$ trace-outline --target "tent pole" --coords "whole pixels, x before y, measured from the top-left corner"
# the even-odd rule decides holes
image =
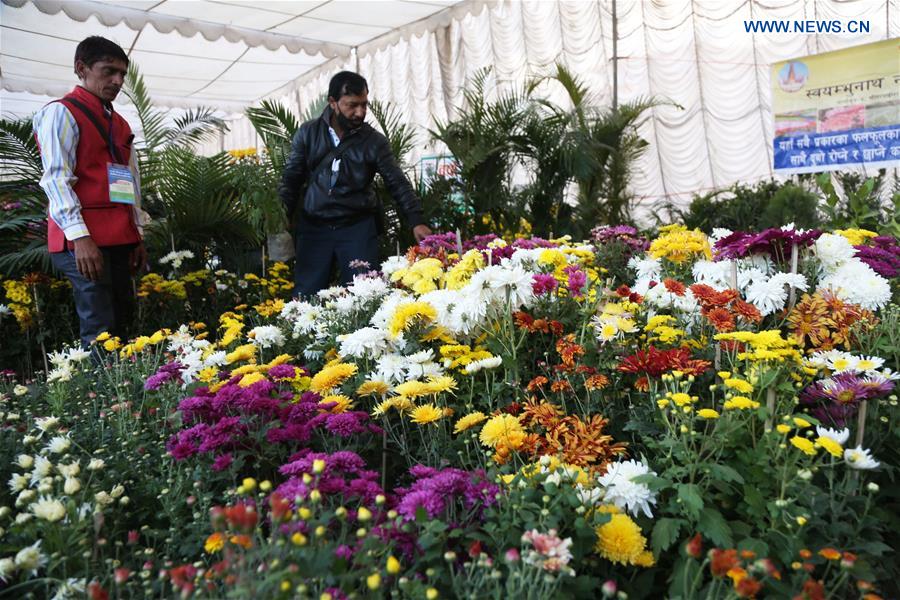
[[[613,55],[612,59],[613,75],[613,85],[612,102],[613,110],[617,110],[618,104],[618,57],[617,50],[618,34],[617,5],[617,0],[611,0],[612,6],[612,33],[613,37],[612,41]]]

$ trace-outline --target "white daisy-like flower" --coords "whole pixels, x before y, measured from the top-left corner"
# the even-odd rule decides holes
[[[43,496],[38,500],[31,504],[30,508],[35,517],[51,522],[55,522],[60,520],[65,516],[66,512],[65,507],[62,502],[54,498]]]
[[[6,316],[12,313],[11,309],[5,304],[0,304],[0,317]]]
[[[44,456],[36,456],[35,463],[31,475],[31,480],[32,484],[36,484],[41,480],[49,476],[53,468],[52,462]]]
[[[69,438],[65,436],[56,436],[51,439],[46,448],[51,454],[61,454],[66,452],[71,446],[71,442]]]
[[[70,600],[84,597],[86,592],[86,583],[85,579],[69,578],[58,587],[55,594],[50,600]]]
[[[28,476],[21,474],[13,474],[7,483],[8,487],[12,493],[17,493],[23,490],[28,486],[29,482]]]
[[[823,270],[827,273],[833,272],[841,266],[855,257],[856,251],[847,239],[843,236],[838,234],[823,233],[816,241],[813,247],[816,256],[820,262]]]
[[[662,264],[660,259],[652,258],[648,256],[639,257],[633,256],[628,262],[628,267],[634,269],[636,272],[638,280],[654,280],[659,281],[662,268]]]
[[[14,559],[10,557],[0,559],[0,581],[3,581],[5,583],[9,581],[9,580],[16,571],[16,567]]]
[[[408,259],[404,256],[400,255],[392,256],[382,263],[380,269],[384,275],[389,276],[400,269],[409,268],[411,265]]]
[[[603,500],[604,496],[604,489],[597,487],[585,487],[579,483],[576,487],[576,494],[581,504],[586,507],[593,507]]]
[[[646,464],[633,460],[628,460],[610,464],[606,473],[597,480],[605,489],[605,495],[604,500],[613,504],[620,509],[627,509],[632,515],[636,515],[640,509],[648,517],[652,519],[651,504],[656,505],[656,492],[652,491],[646,484],[632,482],[636,477],[650,473],[655,475]]]
[[[827,438],[843,446],[846,441],[848,440],[850,433],[849,429],[845,428],[841,430],[836,430],[819,426],[817,426],[816,429],[818,436]]]
[[[20,569],[27,571],[31,571],[33,574],[47,563],[47,557],[40,551],[41,539],[33,544],[20,550],[15,557],[15,565]]]
[[[71,380],[74,374],[74,371],[70,363],[67,362],[60,365],[56,368],[50,371],[47,376],[47,383],[60,382],[66,382]]]
[[[34,457],[30,455],[25,454],[21,454],[17,456],[16,463],[20,468],[27,470],[33,466],[34,462]]]
[[[60,422],[59,418],[55,417],[44,417],[35,419],[35,426],[43,432],[49,432],[54,430],[58,427]]]
[[[87,359],[91,356],[90,352],[80,347],[73,347],[67,352],[66,357],[69,361],[74,362],[80,362]]]
[[[861,445],[854,448],[844,450],[844,459],[851,468],[862,470],[870,470],[878,467],[881,464],[873,458],[869,449],[863,449]]]
[[[102,470],[106,465],[104,459],[94,458],[90,460],[90,461],[87,467],[86,467],[88,471],[93,471]]]
[[[285,341],[284,335],[278,327],[273,325],[264,325],[255,327],[249,332],[248,336],[255,345],[265,349],[284,345]]]
[[[713,228],[713,229],[709,237],[710,244],[714,244],[720,240],[732,234],[733,233],[729,228]]]
[[[79,463],[75,462],[70,464],[64,465],[58,465],[57,470],[63,477],[68,478],[75,477],[80,474],[80,467]]]
[[[384,329],[373,327],[364,327],[351,333],[339,335],[336,339],[339,343],[339,354],[344,357],[365,358],[376,358],[382,354],[387,350],[390,337]]]
[[[424,363],[433,360],[434,356],[434,352],[431,348],[427,348],[406,356],[407,361],[411,363]]]
[[[878,370],[884,365],[885,359],[877,356],[859,356],[856,365],[857,370],[865,372]]]

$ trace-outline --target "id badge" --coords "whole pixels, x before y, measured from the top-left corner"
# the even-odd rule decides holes
[[[127,165],[108,163],[109,198],[111,202],[133,205],[135,204],[135,192],[134,177]]]

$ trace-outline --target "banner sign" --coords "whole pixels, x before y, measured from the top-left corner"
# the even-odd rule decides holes
[[[774,131],[774,169],[781,173],[822,172],[856,166],[879,168],[900,166],[900,39],[894,39],[776,63],[772,66]]]

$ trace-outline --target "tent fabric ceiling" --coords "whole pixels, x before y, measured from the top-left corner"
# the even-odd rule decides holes
[[[287,95],[296,83],[308,80],[319,69],[376,52],[385,46],[442,25],[486,4],[483,0],[298,0],[276,1],[238,0],[108,0],[104,1],[2,0],[0,67],[3,90],[59,97],[75,84],[71,61],[77,42],[90,35],[101,34],[119,43],[139,67],[158,104],[179,107],[210,105],[235,113],[265,97]]]

